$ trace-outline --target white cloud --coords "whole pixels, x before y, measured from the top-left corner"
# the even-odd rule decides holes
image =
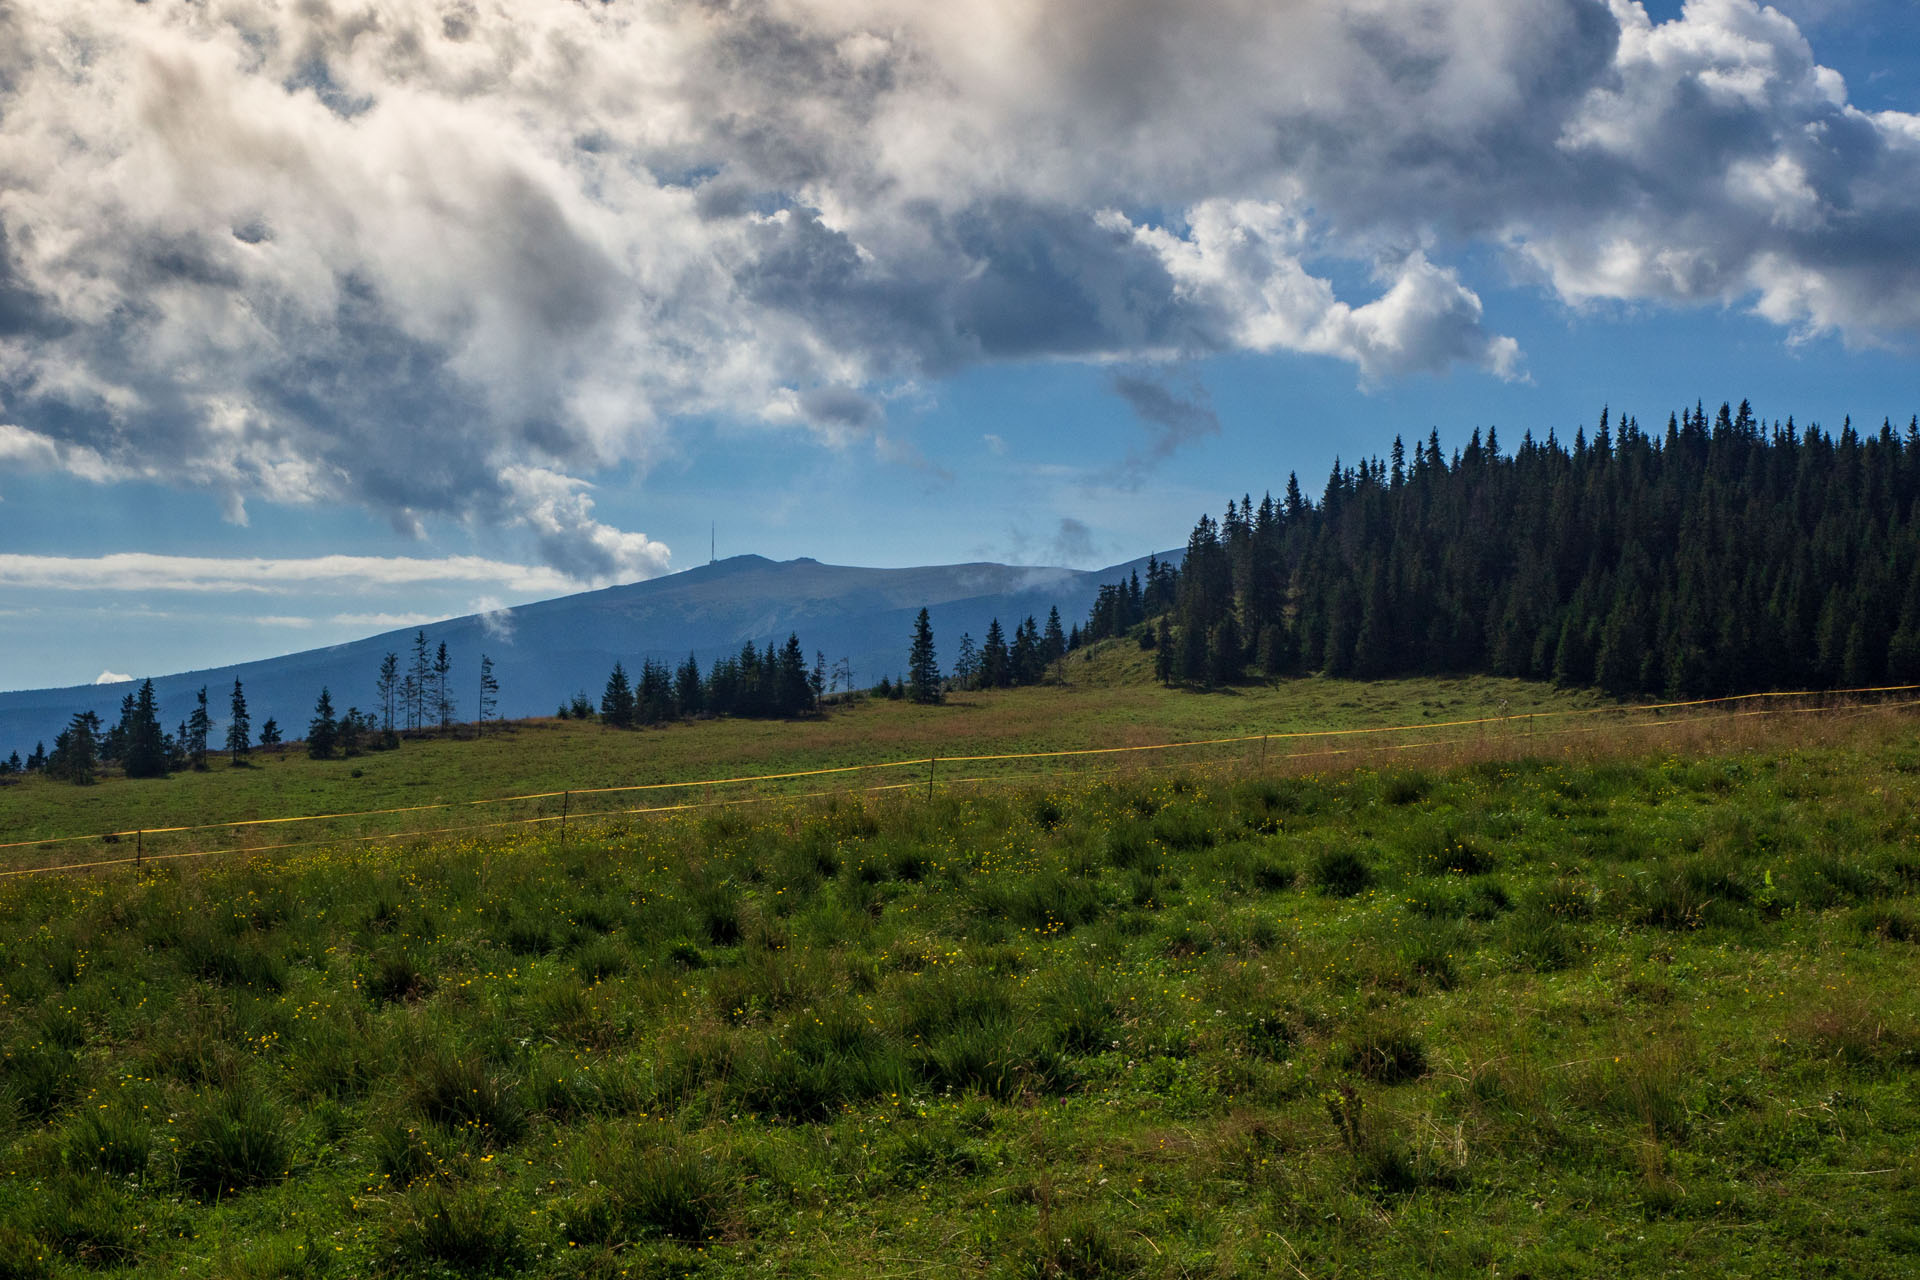
[[[108,670],[103,670],[93,683],[99,685],[130,682],[134,679],[131,675],[118,673]]]
[[[494,585],[517,594],[557,595],[590,585],[549,568],[463,556],[436,559],[339,555],[286,559],[195,557],[140,553],[117,553],[98,557],[0,554],[0,586],[61,590],[248,592],[277,593],[319,590],[360,590],[403,587],[434,583],[470,583]]]
[[[514,636],[514,619],[512,609],[496,597],[486,596],[474,601],[472,609],[477,616],[486,635],[501,643],[512,644]]]
[[[512,467],[500,473],[501,484],[514,499],[519,522],[531,528],[546,559],[583,579],[599,583],[621,582],[654,577],[668,571],[669,548],[640,534],[623,531],[592,518],[594,504],[584,491],[586,483],[542,468]]]
[[[1655,25],[1633,0],[1309,0],[1142,5],[1096,0],[749,0],[727,5],[469,3],[128,5],[119,0],[16,0],[0,8],[0,414],[0,461],[108,481],[134,476],[207,490],[239,521],[247,500],[360,503],[411,529],[439,519],[524,527],[569,577],[599,581],[663,570],[666,547],[594,518],[583,478],[670,454],[677,419],[716,418],[812,432],[826,443],[884,439],[885,404],[900,390],[978,363],[1043,359],[1138,361],[1224,350],[1307,351],[1349,362],[1368,381],[1459,366],[1519,377],[1521,352],[1491,328],[1456,264],[1479,242],[1501,246],[1559,296],[1746,305],[1786,327],[1864,337],[1920,329],[1920,120],[1856,110],[1789,16],[1747,0],[1691,0],[1678,21]],[[1328,263],[1359,263],[1376,282],[1348,297]],[[1799,13],[1827,14],[1840,0],[1802,0]]]
[[[339,613],[331,616],[328,621],[339,626],[365,628],[381,631],[420,626],[443,620],[445,615],[413,612],[363,612],[359,613]]]

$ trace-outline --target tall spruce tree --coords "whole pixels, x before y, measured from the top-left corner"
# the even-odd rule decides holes
[[[123,768],[128,778],[164,777],[169,767],[169,754],[166,748],[153,683],[150,678],[144,680],[135,694],[132,706],[126,720]]]
[[[936,656],[934,637],[928,609],[922,607],[915,621],[909,656],[909,696],[912,701],[922,704],[932,704],[941,701],[941,678]]]
[[[600,714],[603,722],[617,728],[630,728],[634,725],[636,710],[634,694],[623,664],[616,661],[607,681],[600,703]]]
[[[230,699],[230,713],[225,742],[225,747],[229,755],[230,766],[237,767],[244,764],[251,749],[251,723],[241,681],[236,677]]]
[[[1013,676],[1011,658],[998,617],[991,619],[981,651],[979,682],[980,688],[1003,688],[1011,685]]]

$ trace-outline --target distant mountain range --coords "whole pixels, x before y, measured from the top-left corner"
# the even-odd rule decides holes
[[[573,693],[584,689],[595,704],[616,659],[634,674],[647,656],[677,664],[693,652],[704,669],[717,657],[798,633],[809,657],[823,651],[830,665],[849,659],[856,687],[904,672],[912,624],[920,608],[929,608],[942,667],[950,666],[963,631],[979,642],[995,616],[1009,634],[1029,613],[1044,623],[1049,608],[1058,607],[1064,627],[1084,622],[1101,584],[1119,581],[1146,563],[1145,558],[1094,571],[981,563],[896,569],[835,566],[804,558],[780,562],[745,554],[660,578],[377,635],[359,641],[231,666],[153,677],[164,723],[170,730],[187,716],[201,687],[206,685],[216,725],[211,741],[221,741],[231,686],[237,677],[244,687],[254,728],[274,717],[288,738],[303,735],[321,687],[328,687],[336,710],[377,708],[375,688],[380,660],[389,650],[400,655],[404,671],[415,630],[425,631],[430,647],[445,642],[454,668],[450,681],[461,721],[474,718],[480,653],[491,655],[500,685],[499,713],[507,719],[550,714]],[[51,742],[75,712],[93,709],[110,728],[131,685],[125,683],[0,693],[0,755]]]

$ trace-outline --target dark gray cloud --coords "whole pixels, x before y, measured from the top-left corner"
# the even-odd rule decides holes
[[[1147,432],[1146,446],[1130,450],[1123,461],[1103,478],[1109,483],[1138,487],[1152,471],[1181,448],[1204,437],[1219,434],[1220,425],[1205,388],[1195,381],[1178,391],[1170,387],[1162,374],[1118,372],[1110,375],[1109,386],[1124,401]]]
[[[1920,329],[1920,116],[1857,111],[1789,17],[1748,0],[1692,0],[1680,21],[1654,26],[1631,0],[1306,0],[1276,5],[1120,0],[747,0],[731,5],[506,5],[489,0],[394,0],[386,4],[125,5],[118,0],[0,0],[0,445],[15,463],[203,487],[241,518],[246,500],[362,503],[406,526],[439,518],[516,525],[570,573],[613,578],[658,570],[665,548],[596,520],[585,476],[652,459],[682,415],[717,416],[844,440],[883,434],[890,395],[981,362],[1068,359],[1126,362],[1114,386],[1149,431],[1135,471],[1213,426],[1204,398],[1150,372],[1211,351],[1299,351],[1348,361],[1365,382],[1460,366],[1519,377],[1524,353],[1485,324],[1480,300],[1451,264],[1484,243],[1568,302],[1613,298],[1746,306],[1787,328],[1871,339]],[[1375,284],[1346,296],[1310,264],[1333,258],[1361,264]]]
[[[1048,562],[1073,566],[1086,566],[1096,562],[1098,555],[1089,527],[1083,522],[1073,517],[1062,517],[1049,549]]]

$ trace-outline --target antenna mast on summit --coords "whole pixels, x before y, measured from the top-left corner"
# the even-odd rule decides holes
[[[717,522],[713,522],[710,526],[710,563],[717,562]]]

